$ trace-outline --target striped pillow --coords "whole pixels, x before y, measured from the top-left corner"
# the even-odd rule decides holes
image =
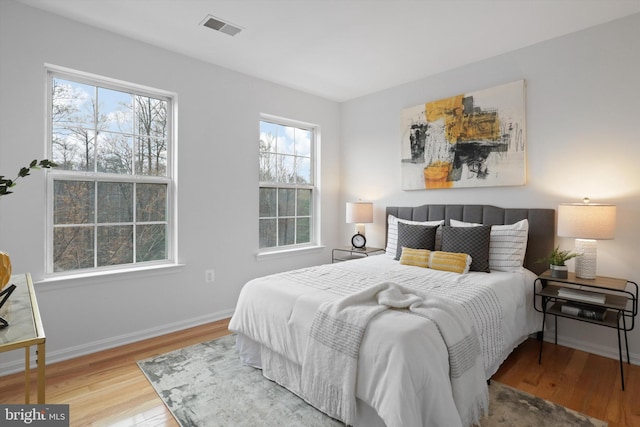
[[[489,261],[490,270],[505,271],[511,271],[519,269],[523,266],[527,244],[528,236],[528,220],[524,219],[511,225],[492,225],[490,236]],[[454,227],[465,227],[481,225],[480,224],[464,222],[451,219],[450,224]]]
[[[398,221],[407,224],[413,224],[429,226],[436,226],[444,224],[444,220],[430,221],[415,221],[399,219],[393,215],[388,215],[388,225],[386,253],[395,257],[397,254],[398,228]],[[439,227],[436,233],[436,241],[435,245],[436,249],[440,249],[441,231],[441,227]]]
[[[424,249],[415,249],[404,247],[402,249],[401,255],[399,260],[400,264],[416,266],[424,268],[428,268],[431,251]]]
[[[429,263],[429,267],[433,269],[453,272],[461,274],[465,274],[469,272],[470,267],[472,260],[470,255],[462,253],[457,253],[438,251],[433,251],[430,256]]]

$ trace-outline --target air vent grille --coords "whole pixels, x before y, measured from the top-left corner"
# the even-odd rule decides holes
[[[243,29],[238,26],[234,25],[228,22],[223,21],[210,15],[202,21],[202,25],[212,29],[229,35],[234,36]]]

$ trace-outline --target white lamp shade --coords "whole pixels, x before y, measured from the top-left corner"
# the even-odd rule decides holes
[[[346,205],[346,223],[358,223],[362,224],[367,223],[373,223],[373,204],[368,202],[348,202]]]
[[[612,239],[615,237],[616,215],[616,205],[582,203],[570,204],[559,204],[558,215],[558,226],[557,235],[563,237],[572,237],[576,238],[600,240],[605,239]]]

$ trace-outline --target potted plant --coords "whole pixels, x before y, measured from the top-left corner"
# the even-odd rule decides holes
[[[568,276],[568,268],[565,263],[567,261],[580,255],[580,254],[572,252],[568,250],[560,250],[558,246],[553,249],[550,255],[537,261],[537,262],[542,263],[549,263],[551,272],[551,276],[555,278],[566,279]]]

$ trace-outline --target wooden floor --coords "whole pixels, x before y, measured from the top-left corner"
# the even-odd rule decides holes
[[[538,364],[539,341],[530,339],[521,344],[508,358],[493,377],[494,380],[591,416],[609,422],[609,427],[636,426],[640,427],[640,366],[624,363],[625,391],[621,391],[620,361],[544,342],[542,364]]]
[[[176,349],[217,338],[227,334],[228,319],[202,326],[71,360],[47,365],[47,403],[62,403],[70,405],[71,426],[178,426],[135,362]],[[640,426],[640,366],[625,365],[626,391],[621,392],[618,361],[547,343],[545,345],[542,364],[538,365],[539,342],[528,339],[507,359],[493,379],[608,422],[610,427],[627,426]],[[24,375],[16,374],[0,378],[0,403],[24,403]]]

